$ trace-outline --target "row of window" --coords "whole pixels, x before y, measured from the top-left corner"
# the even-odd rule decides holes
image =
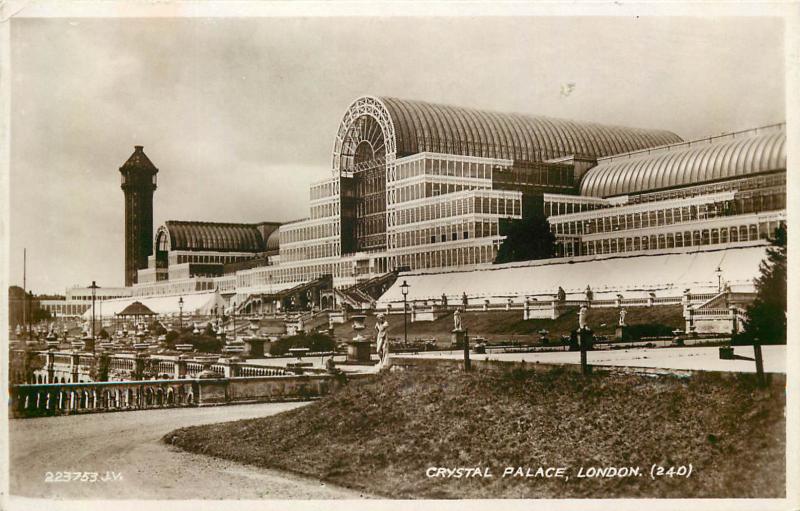
[[[181,281],[168,281],[142,285],[138,285],[133,288],[133,296],[177,296],[183,294],[190,294],[202,291],[215,290],[215,284],[213,280],[209,279],[189,279]]]
[[[129,297],[126,293],[125,295],[106,295],[96,294],[95,300],[106,300]],[[92,295],[77,295],[75,296],[69,296],[68,299],[70,301],[87,301],[92,302]]]
[[[382,212],[386,210],[386,197],[385,190],[377,194],[372,194],[367,196],[361,197],[357,204],[356,210],[357,216],[363,216]]]
[[[281,255],[284,253],[284,247],[288,244],[329,237],[338,236],[340,232],[340,223],[337,218],[335,221],[303,226],[298,227],[294,225],[290,228],[285,229],[281,228],[279,235]]]
[[[335,262],[289,267],[274,266],[236,275],[236,288],[245,288],[260,287],[269,292],[269,286],[306,282],[330,273],[334,278],[341,277],[351,277],[353,273],[352,262],[346,261]]]
[[[491,179],[494,167],[500,167],[495,163],[484,163],[461,161],[433,158],[425,158],[407,162],[401,162],[396,165],[396,179],[400,180],[406,179],[420,175],[440,175],[466,178]]]
[[[547,217],[593,210],[605,207],[605,205],[580,202],[566,201],[546,201],[544,204],[544,212]]]
[[[310,188],[310,200],[316,200],[338,195],[339,191],[339,180],[338,179],[332,179],[324,182],[313,184]]]
[[[700,195],[734,190],[741,191],[779,186],[784,186],[786,182],[786,178],[785,171],[773,174],[731,180],[715,183],[706,184],[671,190],[642,194],[631,197],[631,203],[637,203],[686,198]]]
[[[336,243],[324,243],[281,249],[281,254],[283,261],[287,262],[294,261],[314,259],[337,256],[340,255],[340,245],[337,241]]]
[[[171,254],[169,264],[172,265],[188,263],[203,263],[222,264],[243,261],[251,258],[253,254],[243,255],[208,255],[186,254]]]
[[[42,303],[40,306],[55,316],[78,316],[83,314],[92,305],[88,304],[68,304],[64,303],[56,304],[46,304]]]
[[[551,230],[556,234],[575,234],[580,235],[585,234],[600,233],[659,226],[692,221],[703,220],[729,214],[731,208],[728,200],[720,203],[705,204],[630,213],[620,215],[595,218],[589,220],[552,223]]]
[[[310,218],[313,219],[326,218],[340,215],[340,201],[333,201],[325,203],[312,205],[310,208]]]
[[[493,242],[489,244],[436,250],[434,249],[394,256],[390,257],[390,265],[396,268],[406,266],[414,270],[418,269],[437,268],[478,264],[494,262],[499,246],[499,242]]]
[[[473,190],[490,189],[489,185],[484,185],[444,182],[426,181],[398,187],[391,191],[388,195],[387,200],[389,204],[402,203],[424,198],[434,197],[466,190]]]
[[[521,200],[517,198],[497,197],[471,196],[448,201],[424,204],[412,207],[397,210],[395,216],[395,225],[403,225],[437,219],[470,214],[491,214],[505,217],[516,216],[521,216]]]
[[[656,209],[649,211],[638,212],[595,218],[588,220],[564,222],[557,222],[557,218],[551,219],[551,230],[556,234],[568,234],[577,235],[610,232],[667,225],[714,218],[721,216],[744,214],[762,211],[780,210],[786,208],[784,193],[774,193],[754,195],[749,193],[746,195],[738,196],[732,201],[724,201],[679,207]]]
[[[355,224],[355,231],[357,239],[361,240],[366,237],[377,235],[380,235],[386,232],[386,215],[384,211],[380,213],[358,217]]]
[[[483,237],[498,236],[498,221],[470,222],[463,221],[455,224],[432,226],[427,228],[398,232],[389,236],[389,248],[402,248],[406,247],[447,242]]]
[[[559,240],[555,249],[558,256],[588,255],[597,254],[608,254],[649,250],[721,244],[765,239],[772,235],[779,222],[774,221],[737,226],[709,229],[699,229],[644,236],[610,238],[585,242]]]

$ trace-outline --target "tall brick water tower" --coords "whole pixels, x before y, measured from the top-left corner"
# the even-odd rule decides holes
[[[136,145],[134,152],[119,170],[121,174],[121,187],[125,196],[125,286],[130,286],[137,282],[137,270],[147,267],[148,257],[152,254],[153,244],[153,194],[157,187],[157,169],[143,151],[143,146]]]

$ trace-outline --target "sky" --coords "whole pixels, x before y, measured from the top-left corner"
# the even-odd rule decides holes
[[[538,17],[362,18],[69,19],[63,18],[15,18],[11,20],[10,203],[10,284],[22,285],[23,248],[27,248],[27,287],[37,293],[61,293],[73,285],[121,286],[124,280],[124,205],[118,169],[140,144],[159,170],[154,202],[154,230],[167,219],[236,222],[285,221],[308,216],[308,184],[331,175],[331,152],[338,125],[349,104],[360,95],[390,96],[507,112],[517,112],[672,131],[688,140],[785,121],[783,23],[780,18],[636,18]]]

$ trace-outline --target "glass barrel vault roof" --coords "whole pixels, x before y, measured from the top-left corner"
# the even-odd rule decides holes
[[[647,153],[613,157],[602,161],[586,173],[580,185],[582,196],[608,197],[696,184],[739,177],[762,172],[786,169],[785,131],[782,124],[775,129],[766,128],[767,132],[751,132],[749,136],[729,136],[681,144],[676,147],[659,149]]]
[[[682,141],[680,137],[668,131],[622,127],[539,116],[494,112],[387,97],[380,99],[388,110],[394,126],[398,156],[427,151],[506,159],[536,161],[571,155],[603,156]]]

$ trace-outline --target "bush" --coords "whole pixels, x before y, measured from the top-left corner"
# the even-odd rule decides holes
[[[302,334],[282,338],[271,344],[270,351],[270,355],[284,355],[288,353],[290,348],[307,348],[312,352],[334,351],[335,347],[335,342],[329,335],[322,333],[314,333],[310,334]]]
[[[175,349],[177,344],[191,344],[196,351],[207,353],[220,353],[225,341],[213,336],[202,334],[192,334],[191,330],[180,333],[173,331],[167,331],[165,343],[169,349]]]
[[[158,321],[155,321],[155,320],[150,323],[148,328],[153,334],[158,335],[163,335],[167,333],[167,331],[165,327]]]

